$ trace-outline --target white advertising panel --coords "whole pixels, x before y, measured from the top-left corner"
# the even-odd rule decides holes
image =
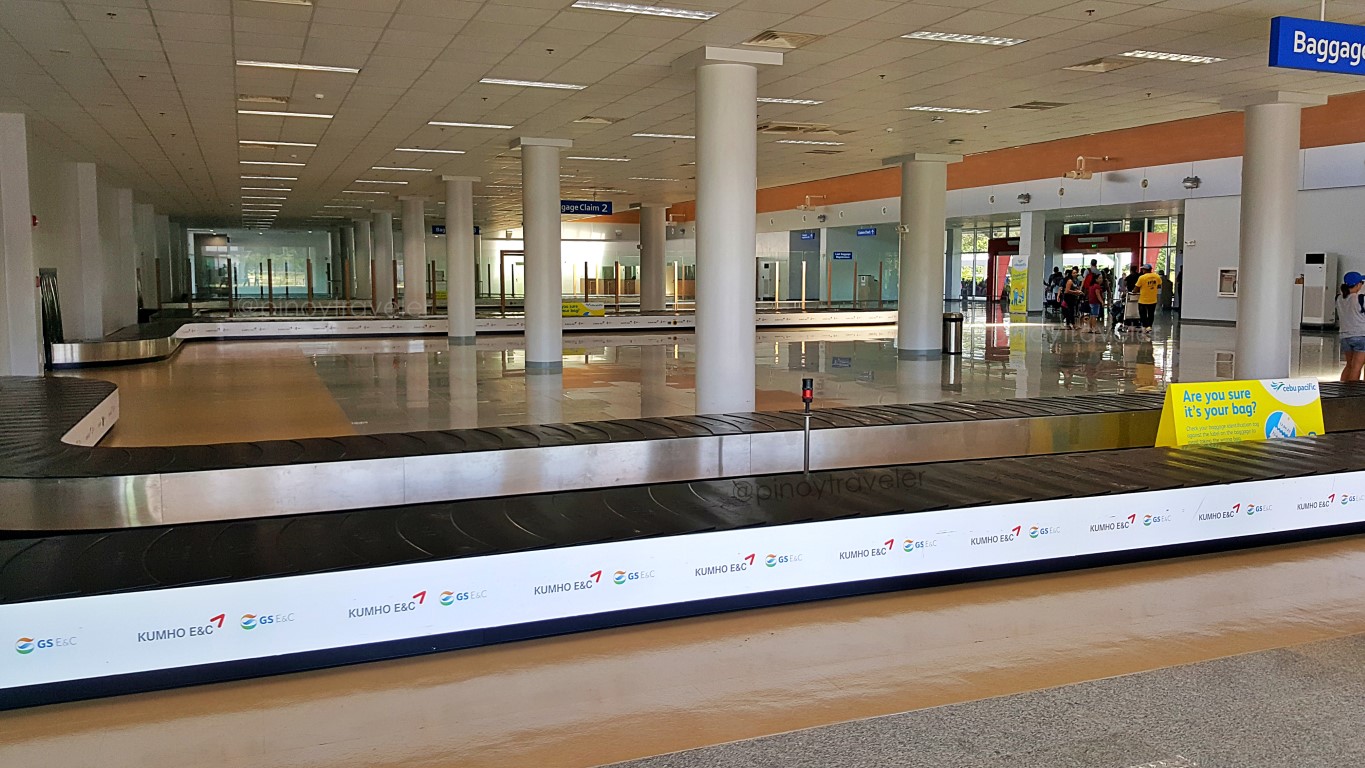
[[[1072,556],[1124,551],[1365,521],[1365,472],[1303,478],[765,527],[233,583],[0,605],[1,642],[14,644],[0,651],[0,703],[7,688],[243,660],[708,599]],[[737,498],[777,499],[789,493],[838,505],[840,496],[862,494],[867,477],[735,481]]]

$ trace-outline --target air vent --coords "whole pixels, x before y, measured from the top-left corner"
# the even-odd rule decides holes
[[[578,123],[593,124],[608,125],[616,122],[620,119],[597,116],[585,116],[572,122]]]
[[[1093,60],[1072,66],[1064,67],[1065,70],[1086,72],[1101,73],[1113,71],[1132,66],[1140,62],[1129,58],[1107,57]]]
[[[744,45],[784,49],[794,49],[822,39],[823,35],[768,30],[757,35],[749,40],[742,43]]]
[[[827,155],[833,155],[842,154],[841,150],[816,149],[805,152],[806,154]]]
[[[821,134],[838,135],[828,124],[802,123],[770,121],[759,124],[757,129],[759,133],[786,135],[798,135]]]
[[[1068,106],[1068,104],[1064,103],[1037,101],[1033,101],[1010,107],[1011,109],[1030,110],[1038,111],[1047,110]]]
[[[262,95],[238,94],[237,100],[241,102],[282,105],[287,105],[288,101],[285,97]]]

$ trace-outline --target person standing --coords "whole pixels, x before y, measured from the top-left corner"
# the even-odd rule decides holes
[[[1144,264],[1141,269],[1141,273],[1136,282],[1136,288],[1138,292],[1138,304],[1140,323],[1145,334],[1151,332],[1163,282],[1160,276],[1154,274],[1151,264]]]
[[[1074,331],[1077,309],[1083,299],[1083,292],[1081,288],[1081,282],[1078,278],[1076,268],[1068,269],[1062,295],[1063,314],[1066,328]]]
[[[1340,339],[1340,345],[1345,365],[1339,380],[1344,382],[1362,380],[1362,371],[1365,367],[1365,294],[1361,293],[1365,278],[1360,272],[1352,271],[1344,275],[1337,303],[1337,311]]]

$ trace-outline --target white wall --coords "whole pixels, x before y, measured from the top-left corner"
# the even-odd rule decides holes
[[[1183,233],[1184,247],[1181,300],[1181,318],[1191,320],[1236,321],[1236,299],[1217,297],[1219,269],[1237,268],[1239,257],[1240,196],[1231,196],[1186,201]]]
[[[86,277],[81,255],[81,231],[79,185],[76,164],[66,161],[46,146],[29,138],[29,174],[30,202],[33,214],[38,217],[38,225],[32,232],[35,266],[40,269],[56,269],[64,335],[72,339],[101,335],[98,323],[99,304],[89,305],[84,301]]]

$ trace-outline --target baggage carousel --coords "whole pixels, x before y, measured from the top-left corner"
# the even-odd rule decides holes
[[[0,709],[315,668],[728,610],[1365,532],[1365,431],[1340,431],[1315,438],[1182,449],[1043,450],[1020,455],[795,472],[754,472],[681,480],[638,480],[523,493],[215,519],[72,526],[82,511],[30,501],[26,525],[0,528],[0,625],[13,631],[15,652],[0,655]],[[98,431],[88,419],[117,392],[84,381],[55,379],[1,381],[7,412],[23,415],[0,430],[7,482],[117,480],[130,470],[181,474],[258,470],[270,461],[309,477],[322,465],[337,469],[323,483],[392,449],[414,458],[551,450],[574,445],[666,446],[701,428],[713,437],[764,436],[799,446],[793,414],[759,414],[401,436],[335,438],[324,457],[311,442],[107,450],[68,442]],[[1158,403],[1117,397],[840,409],[820,414],[823,431],[859,433],[950,424],[982,432],[1008,420],[1081,419],[1076,411],[1150,414]],[[1327,387],[1330,428],[1358,430],[1364,389]],[[49,406],[17,411],[8,404],[48,391]]]

